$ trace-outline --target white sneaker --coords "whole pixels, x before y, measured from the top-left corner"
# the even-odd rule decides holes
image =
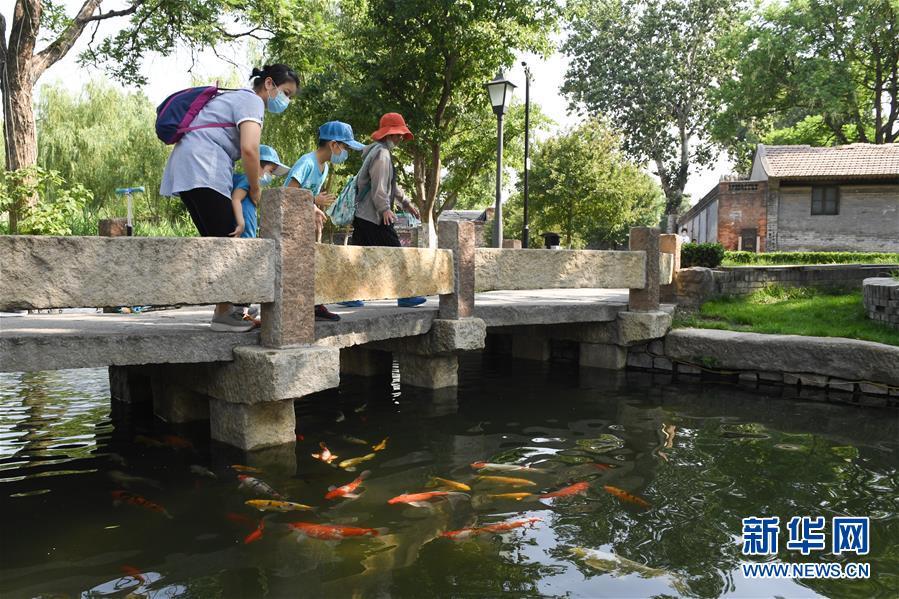
[[[223,315],[213,315],[211,326],[211,330],[219,332],[246,332],[252,330],[256,325],[255,320],[245,318],[243,308],[234,308]]]

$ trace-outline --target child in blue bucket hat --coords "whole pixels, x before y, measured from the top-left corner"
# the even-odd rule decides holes
[[[246,238],[256,238],[258,228],[257,207],[249,194],[250,187],[248,178],[244,173],[233,175],[232,205],[237,223],[237,227],[231,236]],[[289,172],[288,167],[281,162],[277,153],[272,147],[260,144],[259,149],[261,171],[259,181],[261,188],[271,184],[274,176],[283,176]]]
[[[336,198],[333,194],[321,192],[322,185],[327,179],[329,171],[329,164],[339,165],[346,161],[349,155],[349,148],[360,152],[365,146],[354,139],[352,127],[346,123],[338,121],[330,121],[319,127],[318,148],[302,156],[296,161],[287,176],[284,186],[307,189],[314,195],[317,232],[319,236],[327,217],[323,211]],[[340,316],[330,311],[323,305],[315,305],[316,320],[340,321]]]

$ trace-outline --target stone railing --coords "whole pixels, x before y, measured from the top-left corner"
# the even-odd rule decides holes
[[[261,239],[249,240],[214,238],[141,238],[0,236],[0,309],[38,309],[99,306],[205,304],[219,302],[262,303],[262,344],[272,348],[314,343],[313,305],[355,299],[383,299],[436,294],[440,296],[440,319],[456,319],[472,316],[475,290],[566,288],[630,288],[630,310],[656,310],[659,305],[659,285],[669,284],[676,269],[677,236],[660,236],[665,253],[660,253],[659,230],[642,227],[631,231],[630,251],[501,250],[475,248],[475,232],[471,223],[449,221],[441,223],[438,249],[355,247],[316,244],[311,194],[305,190],[283,188],[266,191],[262,201]]]

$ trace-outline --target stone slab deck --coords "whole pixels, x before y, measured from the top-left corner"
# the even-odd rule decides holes
[[[209,329],[212,307],[200,306],[127,315],[76,311],[59,314],[20,315],[0,313],[0,372],[166,363],[193,363],[231,361],[234,347],[259,344],[259,333],[217,333]],[[474,316],[483,319],[489,327],[611,321],[627,308],[628,290],[576,289],[572,290],[497,291],[476,295]],[[395,301],[368,302],[364,308],[355,309],[331,306],[343,318],[339,323],[315,322],[316,346],[343,347],[423,334],[429,331],[438,311],[438,298],[432,297],[422,308],[398,308]]]

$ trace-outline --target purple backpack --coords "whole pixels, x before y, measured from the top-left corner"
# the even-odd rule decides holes
[[[220,94],[223,90],[214,85],[184,89],[169,96],[157,108],[157,116],[155,125],[157,137],[166,144],[175,144],[187,133],[194,130],[208,128],[221,128],[236,127],[236,123],[213,123],[191,127],[191,124],[205,105]]]

